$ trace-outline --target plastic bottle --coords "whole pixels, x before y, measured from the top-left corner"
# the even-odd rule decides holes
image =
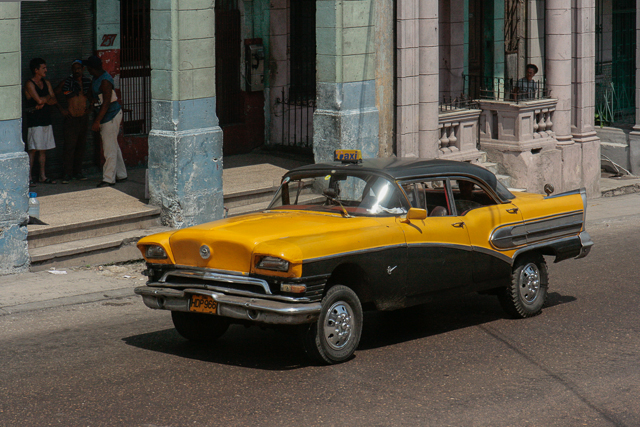
[[[39,218],[40,212],[40,206],[39,202],[37,198],[37,193],[34,192],[30,192],[29,195],[28,208],[28,212],[29,216],[35,218]]]

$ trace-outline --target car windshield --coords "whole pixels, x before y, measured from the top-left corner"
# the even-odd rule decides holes
[[[390,216],[406,214],[409,204],[395,183],[381,176],[368,172],[359,171],[325,170],[290,174],[285,177],[268,210],[284,209],[289,210],[299,210],[338,213],[347,216]]]

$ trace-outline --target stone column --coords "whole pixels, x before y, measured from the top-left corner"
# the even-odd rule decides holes
[[[438,29],[439,25],[438,18],[438,0],[419,0],[419,19],[418,23],[419,31],[419,157],[432,159],[438,157],[439,131],[438,123],[439,115],[438,103],[439,97],[439,44]]]
[[[582,151],[580,146],[576,145],[572,138],[572,110],[572,31],[571,0],[546,0],[546,76],[547,88],[550,92],[550,96],[557,99],[556,111],[553,116],[553,128],[562,157],[562,170],[557,172],[561,177],[561,188],[555,191],[564,191],[579,188],[582,184]]]
[[[193,0],[152,1],[151,18],[151,53],[152,129],[149,136],[149,179],[150,203],[162,207],[162,223],[177,229],[221,218],[223,213],[222,170],[222,132],[216,115],[215,70],[215,27],[214,2]]]
[[[556,110],[553,120],[553,127],[559,144],[572,144],[571,127],[571,110],[572,56],[571,45],[572,41],[571,34],[571,0],[546,0],[546,83],[551,97],[558,99]]]
[[[0,4],[0,100],[0,170],[0,230],[0,274],[9,274],[27,271],[29,267],[29,257],[27,245],[28,199],[29,163],[22,138],[21,99],[22,101],[21,83],[20,18],[20,2],[6,2]]]
[[[630,172],[635,175],[640,175],[640,0],[636,0],[636,70],[635,93],[635,124],[629,138],[629,148]]]
[[[396,140],[398,157],[420,157],[418,141],[419,133],[419,59],[418,43],[419,27],[419,0],[397,0],[397,38],[396,73],[397,89],[396,100],[397,104],[396,119]]]
[[[374,0],[316,0],[317,70],[317,108],[314,114],[314,155],[316,163],[332,160],[334,149],[361,149],[363,157],[377,157],[379,152],[379,114],[376,104],[376,82],[374,4]]]
[[[397,153],[399,157],[411,157],[434,158],[438,157],[438,143],[439,139],[438,120],[439,74],[438,0],[399,0],[397,14],[397,104]]]
[[[574,51],[574,84],[573,113],[574,121],[572,130],[574,141],[578,143],[582,151],[582,184],[586,189],[589,196],[599,195],[600,162],[600,141],[595,131],[594,125],[595,103],[595,0],[575,0],[574,13],[575,36]]]

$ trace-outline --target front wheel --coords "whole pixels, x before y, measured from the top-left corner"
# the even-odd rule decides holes
[[[540,313],[547,297],[548,283],[548,272],[546,263],[541,255],[537,254],[525,255],[517,260],[513,267],[510,285],[498,294],[499,300],[503,308],[507,313],[516,318],[525,318],[534,316]]]
[[[226,318],[208,314],[176,311],[171,311],[173,325],[180,335],[188,340],[198,342],[213,341],[219,338],[225,333],[229,326],[229,322]]]
[[[331,364],[340,363],[350,358],[355,351],[359,343],[362,331],[363,317],[361,304],[356,294],[350,288],[340,285],[336,285],[329,290],[322,301],[322,310],[317,322],[311,324],[305,332],[303,339],[305,350],[309,356],[320,363]]]

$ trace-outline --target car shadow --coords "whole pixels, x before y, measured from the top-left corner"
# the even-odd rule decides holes
[[[199,361],[264,370],[291,370],[316,365],[306,355],[301,345],[299,328],[291,327],[283,327],[277,329],[232,325],[226,333],[218,340],[210,343],[198,343],[190,342],[183,338],[173,328],[122,338],[126,344],[142,349]],[[442,300],[408,308],[386,312],[365,312],[363,331],[358,351],[374,349],[411,341],[508,318],[502,309],[496,297],[491,295],[470,294],[449,300]],[[574,301],[578,298],[553,292],[549,294],[545,309]]]

